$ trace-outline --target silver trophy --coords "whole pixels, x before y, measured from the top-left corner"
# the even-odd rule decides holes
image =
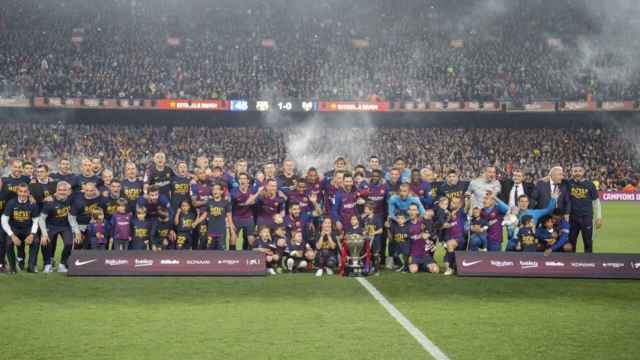
[[[365,237],[359,234],[349,234],[346,238],[346,244],[348,252],[346,263],[346,274],[349,276],[364,276],[363,269],[363,260],[365,256],[364,252],[365,242]]]

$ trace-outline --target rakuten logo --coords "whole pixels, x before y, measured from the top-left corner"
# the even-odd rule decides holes
[[[514,262],[512,261],[498,261],[492,260],[491,262],[490,260],[490,265],[497,267],[510,267],[514,266]]]
[[[129,263],[129,261],[125,259],[105,259],[105,265],[111,266],[128,265]]]

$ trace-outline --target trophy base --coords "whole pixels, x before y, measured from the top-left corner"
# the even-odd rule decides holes
[[[347,267],[346,272],[346,276],[351,277],[364,277],[367,275],[366,274],[361,267]]]

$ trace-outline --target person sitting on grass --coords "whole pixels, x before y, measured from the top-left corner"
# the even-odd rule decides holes
[[[253,245],[253,250],[265,253],[266,257],[267,270],[270,275],[277,275],[276,268],[280,259],[280,258],[276,252],[276,247],[272,240],[270,229],[267,225],[260,225],[258,229],[258,236],[255,241]]]
[[[333,226],[331,218],[325,218],[322,223],[318,239],[315,244],[317,251],[316,258],[317,256],[317,263],[318,269],[315,275],[320,278],[325,273],[328,275],[333,275],[333,269],[336,265],[337,238],[333,232]]]
[[[294,231],[288,244],[287,249],[287,254],[286,267],[289,272],[305,271],[308,270],[309,265],[312,264],[315,257],[315,252],[311,246],[303,240],[303,233],[300,231]]]
[[[540,249],[544,251],[544,255],[546,256],[550,255],[553,251],[562,251],[565,244],[567,244],[569,234],[568,229],[556,228],[553,216],[547,215],[540,219],[538,228],[536,231],[536,237],[540,245]],[[560,211],[562,209],[556,209]]]

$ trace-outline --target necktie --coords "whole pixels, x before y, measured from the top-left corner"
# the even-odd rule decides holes
[[[514,205],[517,206],[518,202],[519,195],[518,193],[518,189],[519,185],[517,184],[515,185],[514,198]]]

